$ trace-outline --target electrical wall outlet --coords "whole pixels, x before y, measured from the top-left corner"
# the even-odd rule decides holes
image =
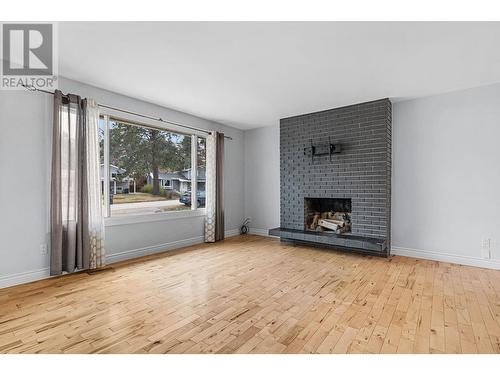
[[[45,255],[49,254],[48,253],[48,251],[47,244],[40,244],[40,254]]]
[[[487,259],[491,259],[491,239],[489,238],[483,238],[481,242],[481,254],[482,258]]]

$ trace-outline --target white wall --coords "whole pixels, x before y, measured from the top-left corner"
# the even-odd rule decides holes
[[[267,234],[269,228],[279,227],[280,221],[280,162],[279,139],[280,132],[278,126],[254,129],[245,131],[245,216],[251,218],[250,231],[257,234]]]
[[[500,84],[485,87],[424,98],[393,103],[393,168],[392,191],[392,253],[500,269]],[[262,232],[279,225],[279,202],[279,166],[279,126],[245,131],[245,214],[253,218],[252,226]],[[492,238],[492,259],[486,260],[482,258],[480,241],[484,238]]]
[[[48,179],[50,172],[50,123],[52,116],[50,112],[52,99],[46,96],[15,91],[0,91],[0,288],[15,282],[40,278],[47,275],[48,257],[40,254],[39,244],[47,242],[49,227],[49,209],[50,193]],[[8,278],[17,274],[17,279],[4,283],[3,279]]]
[[[498,267],[500,259],[500,98],[500,84],[392,104],[393,106],[393,179],[392,202],[392,237],[393,253],[485,266]],[[492,254],[496,261],[482,261],[481,248],[482,237],[494,239]]]
[[[392,231],[393,253],[496,268],[500,265],[500,85],[485,87],[401,102],[393,103],[393,164]],[[40,254],[39,245],[48,242],[48,219],[52,98],[42,94],[0,91],[0,287],[48,276],[48,256]],[[63,91],[93,97],[100,102],[140,112],[149,113],[171,120],[191,124],[200,128],[221,130],[235,139],[226,142],[225,204],[226,208],[226,230],[236,231],[244,216],[252,217],[252,231],[264,234],[270,228],[279,226],[279,126],[242,131],[192,116],[72,81],[62,79],[60,85]],[[113,261],[202,241],[203,217],[106,227],[106,243],[109,259]],[[484,238],[493,239],[492,260],[482,260],[480,241]]]
[[[52,97],[44,94],[14,91],[0,91],[0,283],[0,287],[42,278],[48,275],[48,256],[40,253],[40,244],[48,242],[49,225],[48,220],[50,182],[50,158],[52,119]],[[73,81],[62,78],[59,83],[61,91],[78,94],[84,97],[91,97],[102,103],[160,117],[176,122],[189,124],[199,128],[222,131],[234,139],[225,141],[225,220],[227,233],[236,233],[244,216],[244,182],[243,169],[244,143],[242,131],[213,122]],[[166,249],[184,246],[203,241],[203,217],[192,217],[183,219],[110,226],[106,227],[106,249],[109,261],[115,261]]]

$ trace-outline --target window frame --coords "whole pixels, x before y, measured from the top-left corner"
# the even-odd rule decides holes
[[[188,131],[184,128],[173,124],[168,124],[155,120],[111,109],[100,109],[99,118],[103,120],[104,134],[104,158],[103,175],[104,193],[103,217],[106,226],[159,221],[185,218],[190,217],[205,216],[206,208],[197,208],[197,182],[198,154],[197,150],[198,144],[198,138],[206,138],[207,134],[200,131]],[[160,213],[146,214],[131,214],[120,216],[111,217],[110,192],[110,176],[109,157],[110,153],[109,138],[109,127],[111,121],[117,121],[134,126],[144,127],[162,131],[167,131],[182,135],[191,137],[191,173],[195,165],[196,172],[191,174],[191,209],[180,211],[165,211]]]

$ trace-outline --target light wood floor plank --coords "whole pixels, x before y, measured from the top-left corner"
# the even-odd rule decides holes
[[[213,244],[203,244],[116,264],[100,272],[75,274],[0,290],[0,353],[452,353],[500,353],[500,271],[401,257],[379,258],[281,243],[274,239],[248,235],[235,237]]]

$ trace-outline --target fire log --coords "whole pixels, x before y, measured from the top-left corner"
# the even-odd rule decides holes
[[[316,230],[316,229],[318,225],[318,221],[320,220],[320,216],[319,214],[315,214],[313,218],[312,225],[311,223],[310,229],[315,230]]]
[[[321,219],[320,221],[319,219],[318,225],[324,228],[335,231],[337,230],[339,226],[336,224],[332,222],[332,220]]]
[[[346,222],[342,220],[332,219],[328,219],[330,220],[326,220],[337,225],[340,227],[344,227],[345,223]]]

